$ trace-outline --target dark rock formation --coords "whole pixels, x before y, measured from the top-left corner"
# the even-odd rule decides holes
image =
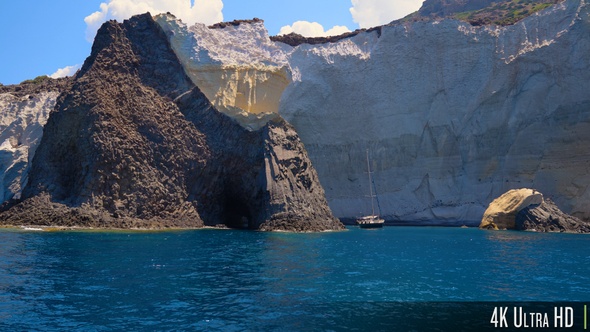
[[[337,42],[343,39],[350,38],[359,34],[363,32],[370,32],[377,31],[379,38],[381,35],[382,26],[378,26],[368,29],[358,29],[354,31],[345,33],[338,35],[334,36],[318,37],[305,37],[299,34],[293,32],[289,34],[275,36],[271,36],[270,39],[275,42],[281,42],[289,45],[294,47],[303,44],[308,44],[312,45],[319,44],[332,43]]]
[[[532,230],[542,232],[559,232],[582,233],[590,233],[590,222],[585,222],[577,218],[563,212],[556,206],[554,202],[547,198],[545,198],[541,204],[528,206],[520,211],[516,216],[515,225],[515,229],[520,230]]]
[[[294,128],[281,119],[270,122],[262,131],[264,142],[264,176],[266,185],[264,202],[268,202],[264,216],[268,221],[261,225],[261,230],[269,230],[278,229],[290,231],[302,231],[328,229],[339,229],[334,227],[334,219],[326,218],[331,212],[325,200],[324,190],[319,184],[317,173],[313,168],[305,150]],[[302,211],[306,211],[306,219],[298,218]]]
[[[250,20],[235,20],[228,22],[222,22],[218,23],[208,26],[208,28],[213,29],[222,29],[229,26],[238,26],[241,24],[264,23],[264,20],[258,18],[254,18]]]
[[[185,74],[164,33],[148,13],[119,24],[113,21],[106,22],[98,32],[90,55],[74,79],[71,88],[60,96],[44,130],[43,138],[33,160],[29,177],[20,202],[9,204],[0,215],[0,223],[14,225],[39,225],[123,228],[162,228],[169,227],[192,228],[222,224],[231,227],[268,230],[305,231],[335,230],[344,227],[331,214],[315,172],[297,135],[290,125],[278,118],[256,132],[247,131],[233,120],[217,111]]]

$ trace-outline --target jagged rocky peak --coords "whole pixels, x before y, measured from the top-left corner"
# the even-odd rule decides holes
[[[211,28],[199,23],[189,27],[171,15],[157,15],[156,20],[165,31],[174,50],[191,80],[199,87],[216,108],[235,119],[245,127],[252,130],[259,129],[278,114],[279,102],[283,91],[291,81],[291,73],[285,53],[280,46],[271,42],[262,20],[237,21],[215,25]]]
[[[27,225],[132,228],[163,228],[168,227],[197,228],[207,225],[269,230],[317,231],[342,229],[342,225],[331,213],[314,170],[303,146],[293,128],[278,117],[258,130],[247,130],[226,115],[219,112],[188,76],[170,44],[166,33],[148,13],[119,23],[110,20],[99,29],[90,55],[68,89],[61,94],[45,126],[43,136],[31,164],[28,182],[22,193],[22,199],[4,205],[0,218],[2,224]]]

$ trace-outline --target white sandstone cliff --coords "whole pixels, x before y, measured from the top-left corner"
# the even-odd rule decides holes
[[[590,189],[590,35],[590,6],[580,0],[569,0],[508,27],[473,27],[465,23],[451,20],[384,27],[381,37],[372,42],[362,35],[336,44],[296,47],[289,56],[292,69],[299,77],[286,90],[281,100],[280,112],[298,131],[318,172],[332,209],[338,217],[353,217],[368,209],[368,201],[364,197],[365,179],[363,157],[367,148],[372,151],[374,165],[373,170],[383,214],[386,218],[404,221],[430,221],[455,223],[461,220],[478,222],[488,203],[511,188],[530,187],[546,193],[568,212],[580,217],[590,217]],[[354,43],[360,47],[355,53],[338,53],[343,43]]]
[[[218,109],[233,117],[248,128],[257,129],[263,126],[267,121],[278,113],[280,97],[291,80],[286,55],[280,47],[270,41],[268,33],[262,22],[233,26],[217,29],[210,29],[203,24],[199,23],[189,27],[169,14],[156,16],[158,23],[168,35],[171,45],[191,79]]]
[[[328,44],[291,46],[269,42],[262,24],[247,24],[213,31],[198,25],[187,29],[168,17],[161,17],[159,22],[170,35],[175,49],[193,80],[219,105],[235,106],[251,112],[251,104],[240,102],[241,95],[267,97],[283,90],[283,79],[292,78],[280,99],[279,113],[295,126],[314,163],[332,209],[337,216],[351,218],[367,212],[369,202],[366,198],[365,149],[371,150],[375,180],[383,215],[390,220],[448,223],[463,221],[477,223],[490,201],[509,189],[523,186],[535,188],[550,195],[564,210],[580,217],[589,217],[590,149],[590,6],[583,0],[568,0],[507,27],[474,27],[459,21],[422,22],[383,27],[381,36],[375,31]],[[256,79],[245,79],[239,74],[229,75],[226,68],[238,68]],[[256,78],[262,74],[274,80]]]
[[[43,128],[51,111],[55,105],[58,92],[41,92],[41,93],[19,97],[9,93],[0,94],[0,203],[13,198],[19,198],[27,179],[28,166],[32,160],[34,153],[43,133]]]

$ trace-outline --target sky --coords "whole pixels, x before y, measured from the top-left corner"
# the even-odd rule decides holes
[[[112,19],[123,20],[133,15],[150,11],[153,15],[160,12],[171,12],[188,24],[198,22],[209,24],[237,19],[250,19],[256,17],[263,19],[270,35],[296,32],[309,37],[340,34],[344,32],[388,23],[417,10],[424,0],[303,0],[282,2],[266,0],[51,0],[31,0],[27,1],[1,0],[0,7],[3,17],[0,21],[0,84],[14,84],[43,75],[58,77],[74,74],[89,54],[96,31],[105,20]]]

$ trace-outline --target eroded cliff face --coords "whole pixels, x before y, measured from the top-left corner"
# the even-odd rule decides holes
[[[512,188],[527,186],[544,192],[566,211],[582,218],[590,217],[587,203],[590,198],[590,156],[586,148],[590,142],[590,42],[589,5],[583,0],[568,0],[535,14],[512,26],[474,26],[454,20],[392,24],[331,43],[290,46],[279,42],[269,43],[260,23],[239,25],[228,30],[210,30],[200,26],[186,28],[168,15],[158,18],[192,79],[205,86],[231,86],[222,82],[235,82],[231,75],[207,76],[214,66],[219,74],[230,64],[262,72],[270,68],[288,72],[291,81],[280,97],[279,113],[292,123],[302,139],[317,170],[331,208],[338,217],[350,218],[367,213],[370,203],[365,197],[365,150],[371,151],[375,181],[383,216],[391,221],[477,224],[487,205],[496,197]],[[233,88],[222,88],[232,102],[216,102],[249,110],[248,104],[239,103]]]
[[[10,203],[0,215],[0,223],[12,225],[29,225],[128,228],[197,228],[205,225],[270,230],[318,231],[342,229],[342,224],[333,217],[303,146],[293,129],[283,120],[278,118],[257,131],[248,130],[217,110],[185,73],[164,32],[148,13],[119,24],[113,21],[105,23],[98,32],[91,54],[73,80],[72,86],[60,95],[44,129],[44,134],[32,162],[28,180],[20,201]],[[266,153],[278,149],[289,155],[279,160],[282,164],[291,165],[295,159],[308,167],[286,167],[269,177]],[[277,193],[288,192],[301,181],[306,190],[291,191],[283,202],[277,202]],[[292,135],[284,137],[276,134],[292,130]],[[284,219],[286,223],[276,224],[275,219]]]
[[[280,112],[298,131],[317,169],[332,209],[338,217],[353,217],[368,208],[363,194],[365,149],[371,149],[374,166],[374,175],[383,213],[388,220],[447,223],[478,221],[488,203],[509,189],[527,186],[546,193],[565,211],[581,218],[589,217],[590,154],[587,148],[590,142],[590,8],[585,1],[572,0],[559,4],[508,27],[475,27],[453,20],[382,27],[381,38],[360,35],[338,43],[312,46],[302,45],[292,50],[289,57],[295,80],[286,90],[281,100]]]
[[[31,84],[16,89],[4,88],[0,93],[0,202],[20,198],[21,192],[28,178],[29,165],[43,134],[43,128],[51,111],[54,107],[62,86],[58,84]]]
[[[263,127],[269,119],[275,118],[278,113],[281,95],[291,80],[287,59],[280,46],[271,42],[262,21],[212,28],[198,23],[189,27],[169,14],[157,16],[156,20],[169,36],[170,42],[190,78],[203,92],[216,108],[240,122],[244,126],[254,130]]]

